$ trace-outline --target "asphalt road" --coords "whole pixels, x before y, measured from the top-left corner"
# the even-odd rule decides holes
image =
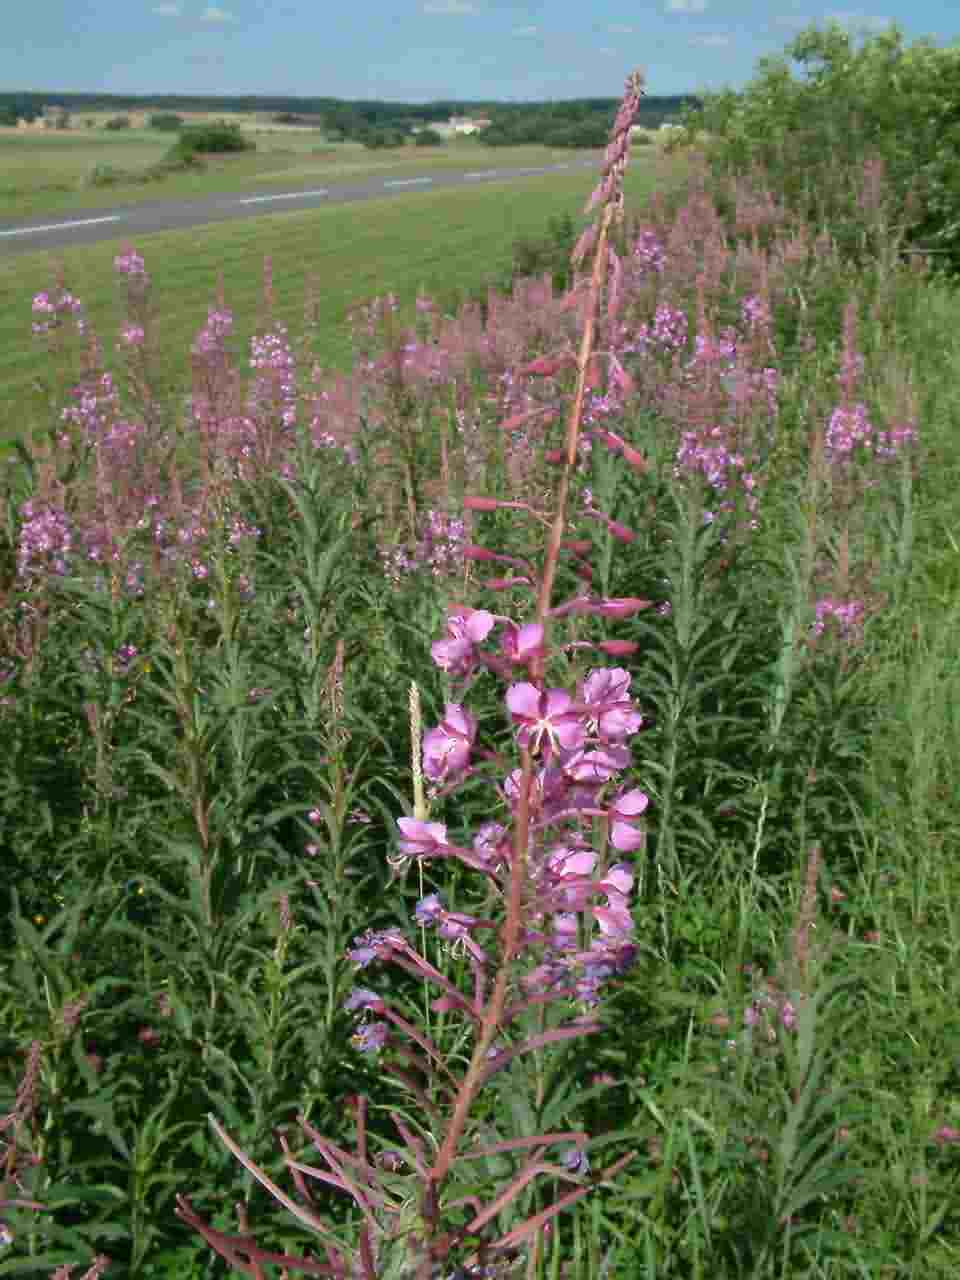
[[[573,160],[544,167],[519,169],[495,168],[465,172],[444,172],[383,179],[379,178],[351,184],[285,192],[220,195],[189,201],[146,202],[113,209],[83,211],[71,218],[35,220],[24,223],[0,222],[0,256],[91,244],[102,240],[122,238],[129,239],[158,232],[188,228],[283,211],[299,211],[317,207],[447,187],[469,185],[482,182],[511,180],[558,171],[595,168],[599,179],[601,152],[595,158]]]

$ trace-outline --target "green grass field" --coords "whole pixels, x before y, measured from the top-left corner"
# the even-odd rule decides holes
[[[256,134],[257,151],[205,156],[205,171],[176,173],[155,181],[142,181],[139,176],[161,160],[178,135],[150,130],[27,133],[0,133],[0,221],[24,220],[49,214],[68,215],[77,211],[163,199],[197,198],[246,190],[261,183],[281,183],[293,189],[389,174],[480,168],[536,167],[589,154],[544,147],[491,148],[466,138],[435,148],[406,147],[372,152],[358,143],[330,144],[316,131]],[[90,186],[90,176],[96,166],[109,166],[124,179],[102,186]]]
[[[260,217],[145,237],[136,241],[152,278],[164,380],[172,393],[189,389],[189,347],[214,299],[218,272],[223,271],[226,299],[237,315],[236,348],[242,354],[256,324],[262,287],[264,255],[271,255],[277,300],[276,315],[296,337],[302,330],[306,278],[316,279],[320,317],[313,344],[314,355],[326,368],[348,370],[351,359],[347,314],[357,304],[392,291],[400,298],[403,317],[412,316],[414,299],[420,287],[446,305],[493,281],[510,264],[513,241],[520,236],[541,237],[550,217],[568,212],[577,219],[596,179],[589,170],[515,180]],[[108,367],[117,367],[113,349],[117,328],[124,318],[124,296],[112,263],[124,241],[114,239],[91,246],[13,256],[0,263],[0,433],[6,440],[22,434],[38,417],[43,398],[30,393],[35,380],[51,370],[43,341],[32,337],[31,297],[52,284],[58,261],[63,263],[69,288],[82,300],[103,343]],[[634,207],[663,175],[678,171],[637,162],[628,174],[626,195]]]

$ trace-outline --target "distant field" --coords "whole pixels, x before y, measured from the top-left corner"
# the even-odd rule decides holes
[[[581,154],[547,147],[488,148],[466,137],[435,148],[408,146],[386,151],[370,151],[358,143],[329,144],[315,131],[290,128],[287,132],[256,135],[257,151],[206,156],[206,171],[175,174],[158,181],[140,182],[135,178],[160,160],[178,136],[151,130],[10,132],[0,135],[0,222],[11,222],[51,214],[65,216],[75,211],[158,200],[191,198],[240,192],[262,183],[282,183],[292,189],[349,178],[476,167],[536,167]],[[90,186],[90,177],[97,165],[122,171],[124,180],[105,186]]]
[[[549,217],[569,212],[577,220],[596,178],[588,169],[574,173],[531,177],[511,183],[493,183],[267,216],[145,237],[137,242],[153,281],[166,393],[183,395],[189,388],[189,346],[215,296],[218,269],[224,272],[226,298],[237,320],[235,349],[242,360],[258,318],[264,254],[272,255],[277,317],[288,324],[293,336],[302,332],[305,277],[311,272],[318,281],[319,325],[312,351],[324,367],[348,370],[351,358],[346,318],[351,307],[392,290],[400,299],[407,319],[420,286],[452,309],[456,299],[493,281],[510,264],[513,241],[520,235],[542,237]],[[68,286],[82,299],[103,342],[108,364],[115,365],[114,340],[123,315],[122,296],[112,265],[120,240],[60,251],[23,254],[0,260],[0,438],[18,436],[35,418],[41,403],[30,387],[49,364],[41,344],[31,337],[31,298],[49,285],[58,259],[64,263]],[[658,166],[637,161],[627,172],[626,199],[637,201],[654,187]],[[679,170],[675,162],[662,168],[661,184]]]

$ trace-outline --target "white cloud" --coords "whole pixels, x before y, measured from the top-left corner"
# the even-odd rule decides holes
[[[170,3],[165,3],[154,7],[153,12],[156,16],[176,18],[182,16],[182,9],[178,4]]]
[[[201,15],[201,21],[212,23],[216,23],[229,22],[233,20],[233,15],[226,11],[216,6],[211,5],[206,8]]]
[[[871,31],[882,31],[893,21],[886,17],[864,14],[858,11],[835,11],[825,14],[825,22],[834,21],[844,26],[865,29]]]
[[[691,43],[698,46],[707,47],[720,48],[729,46],[732,42],[732,38],[728,35],[720,34],[705,34],[707,35],[697,36],[692,38]]]
[[[601,47],[597,50],[601,55],[608,56],[616,56],[620,52],[614,48],[606,47]]]
[[[635,28],[625,25],[619,24],[615,24],[608,27],[609,34],[620,34],[625,35],[634,33]]]
[[[477,13],[476,7],[468,0],[428,0],[423,6],[423,12],[432,15],[455,16],[465,16]]]
[[[707,0],[668,0],[667,9],[671,12],[702,13],[707,9]]]
[[[514,35],[520,37],[533,36],[537,34],[539,30],[537,26],[526,26],[524,27],[516,28],[512,31]]]

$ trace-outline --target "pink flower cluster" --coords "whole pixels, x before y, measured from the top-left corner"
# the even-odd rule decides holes
[[[60,508],[31,499],[22,504],[20,510],[24,519],[21,529],[17,558],[18,572],[23,577],[49,572],[62,576],[68,572],[68,560],[74,549],[75,534],[68,515]]]
[[[144,259],[135,249],[131,248],[115,258],[114,267],[117,272],[129,276],[137,276],[148,280]]]
[[[865,616],[865,605],[857,600],[844,601],[831,598],[824,598],[817,602],[815,609],[815,620],[812,626],[812,631],[815,636],[821,636],[831,624],[843,639],[858,643],[862,639]]]
[[[60,414],[64,422],[78,427],[85,442],[96,445],[103,438],[119,409],[119,396],[111,373],[105,372],[98,376],[92,377],[76,387],[70,393],[76,403],[65,407]]]
[[[526,902],[521,946],[533,957],[522,982],[530,1000],[563,996],[589,1009],[597,1006],[602,985],[631,966],[636,952],[629,898],[633,884],[633,870],[623,862],[607,865],[607,846],[621,855],[644,846],[643,819],[649,799],[639,788],[616,784],[633,759],[627,743],[644,722],[630,695],[631,675],[619,667],[589,671],[575,693],[530,679],[510,679],[504,703],[520,749],[529,753],[533,762],[527,806]],[[423,959],[398,929],[364,933],[349,954],[360,969],[375,961],[390,961],[435,983],[444,992],[436,1007],[458,1008],[476,1017],[493,961],[478,935],[495,928],[492,921],[447,909],[438,893],[421,898],[414,915],[417,925],[436,927],[440,937],[469,955],[476,983],[473,1002]],[[448,674],[467,679],[481,667],[509,677],[520,668],[536,668],[545,652],[544,627],[537,623],[522,625],[484,610],[459,609],[448,616],[446,636],[432,645],[433,661]],[[489,820],[477,832],[469,848],[451,841],[445,823],[406,816],[399,819],[399,855],[391,860],[396,869],[412,861],[452,857],[486,877],[505,901],[515,852],[514,835],[509,824]],[[441,723],[424,734],[423,774],[446,793],[470,774],[478,722],[459,702],[450,702]],[[371,1011],[388,1019],[361,1023],[354,1041],[363,1052],[377,1052],[390,1042],[391,1025],[403,1026],[400,1016],[370,991],[357,990],[347,1004],[364,1019]],[[516,768],[504,781],[499,792],[516,824],[523,804],[524,771]],[[588,842],[598,821],[606,832],[601,853]],[[498,651],[480,648],[498,625],[502,628]],[[606,602],[622,613],[642,602]]]
[[[867,407],[858,401],[851,409],[837,407],[831,416],[825,438],[825,451],[829,460],[839,462],[850,462],[858,449],[882,459],[889,460],[898,457],[904,447],[917,441],[918,436],[914,425],[909,423],[894,427],[889,431],[877,430],[869,420]]]
[[[405,575],[428,573],[433,579],[442,579],[463,571],[466,534],[464,522],[441,511],[429,510],[422,519],[419,538],[414,545],[405,547],[390,547],[382,555],[385,574],[390,581],[397,585]]]
[[[751,1001],[744,1011],[742,1024],[753,1032],[762,1033],[768,1046],[776,1044],[778,1036],[777,1025],[781,1025],[786,1032],[795,1032],[797,1024],[798,1009],[787,993],[782,990],[776,978],[765,977],[762,969],[749,964],[744,966],[744,972],[752,976],[753,991]],[[729,1026],[729,1018],[725,1015],[720,1015],[715,1025]],[[741,1042],[736,1039],[726,1041],[728,1049],[737,1049]]]
[[[752,334],[758,330],[765,332],[768,331],[772,323],[772,314],[768,303],[758,295],[752,295],[741,300],[741,309],[744,321]]]
[[[285,326],[278,324],[272,332],[251,338],[250,367],[258,373],[248,398],[248,412],[253,415],[276,408],[279,412],[284,427],[293,428],[296,424],[297,402],[297,388],[295,362]]]
[[[129,347],[138,347],[143,346],[145,339],[145,330],[141,325],[131,324],[123,327],[120,334],[122,346]]]
[[[859,446],[869,452],[872,447],[873,427],[869,420],[867,407],[862,403],[858,403],[850,409],[840,407],[836,408],[831,416],[825,438],[825,448],[828,459],[832,461],[848,461]]]
[[[663,272],[666,264],[666,254],[662,243],[656,231],[652,229],[645,229],[640,231],[634,243],[632,254],[633,259],[640,267],[659,274]]]
[[[60,325],[62,316],[68,313],[76,317],[78,331],[82,334],[86,332],[86,322],[85,311],[81,302],[72,293],[65,291],[53,300],[48,292],[44,291],[34,296],[32,306],[33,314],[50,317],[45,320],[35,321],[32,326],[32,331],[35,336],[45,336]]]
[[[207,322],[199,332],[194,342],[192,350],[195,355],[209,355],[217,353],[222,347],[224,340],[233,333],[233,313],[228,309],[217,310],[211,307],[208,311]]]
[[[751,527],[755,527],[758,504],[755,474],[746,468],[746,461],[741,454],[731,451],[725,441],[725,432],[716,426],[705,433],[706,439],[700,438],[696,432],[683,432],[673,473],[679,477],[684,473],[699,474],[719,495],[729,492],[733,480],[738,476],[745,495],[745,504],[752,517]],[[720,511],[731,511],[734,507],[733,499],[728,499],[719,505]],[[704,518],[709,523],[716,519],[716,511],[707,511]]]
[[[688,341],[688,320],[686,312],[681,309],[674,308],[664,302],[657,306],[652,325],[643,324],[638,329],[634,338],[624,345],[623,351],[631,353],[640,351],[651,352],[656,349],[663,351],[678,351],[686,348]]]

